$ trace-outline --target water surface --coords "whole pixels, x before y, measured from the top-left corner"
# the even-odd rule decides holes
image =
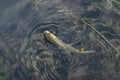
[[[120,14],[120,1],[118,0],[61,0],[19,0],[21,1],[15,0],[0,0],[0,11],[1,9],[0,18],[0,80],[119,80],[120,70],[120,61],[119,57],[120,53]],[[95,50],[95,53],[82,55],[80,54],[70,54],[68,50],[62,49],[47,42],[44,39],[43,33],[46,29],[53,33],[66,43],[76,48],[83,48],[86,50]],[[95,31],[88,25],[82,22],[85,21],[92,25],[102,34],[107,38],[114,47],[114,48],[108,43]],[[82,21],[78,19],[79,17]]]

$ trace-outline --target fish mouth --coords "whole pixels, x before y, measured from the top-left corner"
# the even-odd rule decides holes
[[[48,31],[44,31],[43,33],[45,37],[46,38],[49,34],[50,36],[50,32]]]
[[[44,31],[44,35],[46,33],[51,33],[48,31]]]

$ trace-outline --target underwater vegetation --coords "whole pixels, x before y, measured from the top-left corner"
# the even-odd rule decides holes
[[[120,78],[120,20],[120,0],[29,0],[23,1],[23,0],[13,4],[11,2],[11,7],[7,8],[0,15],[1,20],[0,21],[0,80],[119,80]],[[51,44],[48,37],[49,43],[45,39],[44,31],[48,31],[58,37],[57,41],[60,41],[60,45],[62,43],[62,49],[58,46]],[[74,48],[76,50],[73,53],[80,48],[80,50],[85,51],[94,50],[94,53],[89,53],[84,55],[80,54],[71,54],[71,50]],[[63,44],[68,44],[65,47]]]

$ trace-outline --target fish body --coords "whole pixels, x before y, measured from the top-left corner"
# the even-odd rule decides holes
[[[52,44],[56,45],[64,49],[69,51],[71,53],[77,53],[81,54],[90,53],[94,53],[94,51],[93,50],[89,51],[83,51],[85,50],[80,51],[80,50],[73,47],[67,44],[62,41],[56,36],[50,32],[48,31],[44,31],[43,35],[44,33],[44,38],[49,42]]]

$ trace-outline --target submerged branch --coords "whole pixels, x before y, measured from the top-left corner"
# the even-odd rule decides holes
[[[94,25],[90,24],[82,19],[75,16],[71,15],[73,17],[85,24],[93,29],[96,33],[100,35],[100,37],[104,39],[104,41],[105,41],[117,52],[116,56],[116,60],[120,55],[120,52],[108,39],[95,28]]]

